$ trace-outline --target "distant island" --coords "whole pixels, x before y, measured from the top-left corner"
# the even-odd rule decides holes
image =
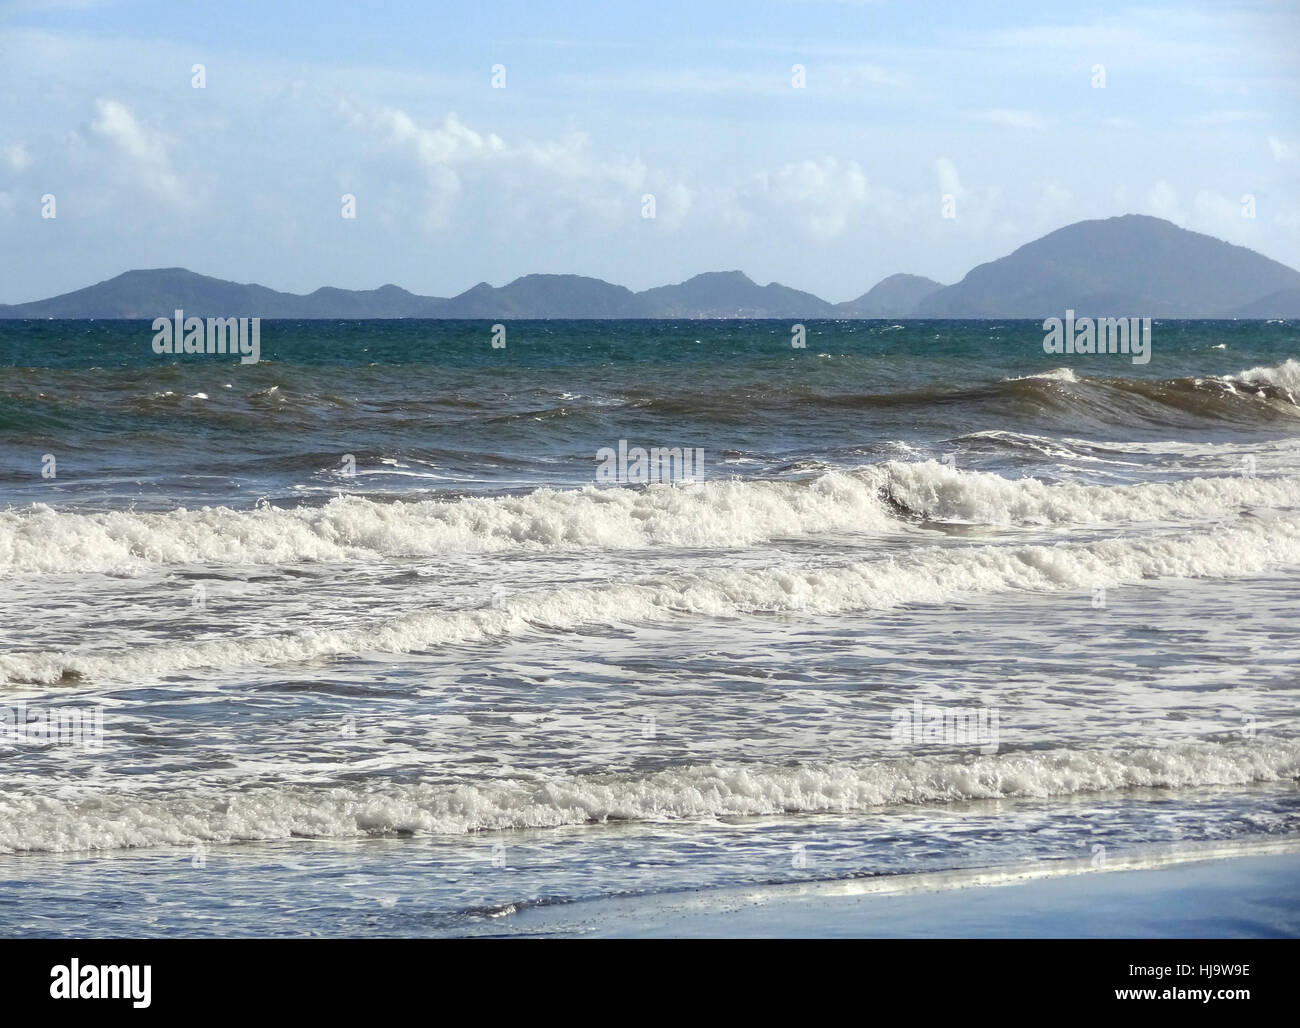
[[[212,278],[179,268],[128,271],[107,281],[48,299],[0,307],[0,319],[152,319],[182,308],[188,315],[274,319],[600,319],[1047,318],[1072,310],[1081,316],[1179,318],[1300,318],[1300,272],[1245,248],[1141,214],[1071,224],[972,270],[959,282],[948,286],[921,276],[896,273],[855,299],[837,304],[775,282],[760,286],[740,271],[703,273],[681,283],[636,292],[589,276],[532,273],[498,288],[483,282],[454,297],[421,296],[391,284],[367,291],[324,287],[304,296]]]

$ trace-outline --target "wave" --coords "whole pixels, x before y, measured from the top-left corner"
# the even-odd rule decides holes
[[[1004,419],[1008,416],[1063,419],[1092,424],[1131,426],[1135,421],[1171,426],[1188,426],[1208,421],[1249,424],[1289,422],[1300,416],[1300,362],[1290,359],[1278,365],[1259,367],[1220,377],[1138,378],[1081,373],[1077,368],[1062,367],[1038,373],[960,386],[941,384],[876,393],[828,390],[824,387],[762,383],[707,390],[676,389],[670,394],[654,391],[628,393],[629,406],[667,416],[711,415],[734,422],[753,417],[754,412],[788,414],[793,411],[820,413],[830,409],[857,411],[933,410],[979,413]],[[1088,366],[1088,371],[1105,369],[1104,359]]]
[[[1300,403],[1296,398],[1300,391],[1300,361],[1289,359],[1276,366],[1264,366],[1252,368],[1225,379],[1229,384],[1260,388],[1271,388],[1279,391],[1291,404]]]
[[[1231,375],[1219,376],[1211,379],[1188,377],[1166,380],[1142,378],[1133,379],[1100,377],[1081,377],[1074,368],[1062,367],[1050,371],[1005,379],[1005,383],[1041,381],[1077,384],[1084,382],[1104,383],[1118,388],[1139,389],[1158,389],[1179,388],[1189,390],[1203,390],[1219,385],[1233,389],[1243,388],[1252,395],[1258,395],[1262,389],[1271,397],[1282,399],[1293,405],[1300,403],[1295,396],[1300,393],[1300,361],[1288,359],[1278,365],[1254,367]]]
[[[1297,398],[1300,364],[1290,359],[1279,366],[1255,368],[1232,375],[1167,379],[1087,376],[1068,368],[1001,381],[991,398],[1013,410],[1040,416],[1067,417],[1093,424],[1130,426],[1143,423],[1188,428],[1208,421],[1244,425],[1287,423],[1300,416],[1300,402]]]
[[[745,546],[775,537],[885,525],[889,520],[870,477],[829,473],[809,483],[714,481],[691,486],[659,485],[644,489],[587,487],[579,490],[538,489],[524,496],[384,503],[358,497],[337,497],[321,507],[236,511],[221,507],[156,513],[118,512],[68,513],[40,505],[21,511],[0,512],[0,572],[126,572],[151,565],[254,565],[368,560],[377,557],[416,557],[455,553],[492,553],[517,550],[631,549],[664,544],[685,547]]]
[[[0,795],[0,852],[61,852],[308,838],[345,838],[405,834],[447,835],[621,821],[666,822],[698,818],[856,812],[907,805],[998,799],[1038,799],[1143,788],[1176,789],[1292,780],[1300,776],[1300,741],[1255,739],[1236,742],[1197,741],[1151,748],[1063,749],[971,756],[935,755],[874,762],[822,762],[789,766],[705,763],[652,771],[566,775],[531,780],[505,779],[460,783],[369,783],[333,787],[281,785],[218,793],[98,791],[72,786],[36,796],[6,791]]]
[[[1218,526],[1215,530],[1055,544],[917,547],[886,558],[826,566],[781,563],[755,570],[718,566],[646,576],[637,580],[593,586],[544,587],[504,597],[497,606],[416,611],[396,618],[333,629],[306,629],[272,635],[222,638],[87,652],[13,652],[0,655],[0,683],[49,684],[87,679],[138,679],[192,669],[273,666],[368,653],[401,654],[549,631],[666,621],[686,614],[713,618],[776,613],[833,614],[890,609],[909,604],[946,604],[978,595],[1005,592],[1084,592],[1154,579],[1225,578],[1256,574],[1279,565],[1300,563],[1300,518],[1241,518],[1235,527]]]
[[[1043,413],[1064,414],[1110,425],[1131,425],[1135,420],[1168,425],[1179,425],[1207,420],[1238,423],[1288,421],[1300,415],[1300,362],[1290,359],[1278,365],[1253,368],[1230,375],[1207,378],[1191,376],[1171,379],[1133,378],[1081,375],[1076,369],[1064,367],[1037,374],[1003,380],[990,390],[979,388],[966,391],[965,396]]]
[[[880,466],[884,473],[881,489],[900,508],[926,520],[961,521],[994,526],[1032,525],[1133,524],[1217,518],[1253,506],[1292,508],[1300,504],[1300,477],[1259,478],[1242,476],[1197,477],[1169,482],[1154,482],[1107,486],[1070,483],[1048,484],[1033,478],[1009,479],[989,472],[960,472],[932,461],[920,462],[887,462]]]
[[[148,389],[142,389],[135,368],[129,378],[111,374],[107,385],[84,371],[70,371],[66,385],[38,384],[43,401],[34,406],[29,382],[17,393],[0,385],[0,430],[22,431],[24,418],[39,417],[53,428],[82,425],[89,410],[129,411],[153,424],[159,415],[183,415],[233,434],[259,437],[277,425],[282,431],[335,423],[343,415],[369,425],[366,431],[422,430],[430,417],[498,427],[524,422],[604,423],[611,410],[734,425],[796,413],[819,417],[844,411],[886,414],[943,412],[948,421],[1026,418],[1070,425],[1132,426],[1141,423],[1188,428],[1210,422],[1246,425],[1290,424],[1300,415],[1300,361],[1291,358],[1277,365],[1253,367],[1227,376],[1164,378],[1106,376],[1106,369],[1121,367],[1100,357],[1080,365],[971,384],[909,382],[889,391],[861,392],[838,380],[815,385],[778,379],[715,387],[673,383],[629,388],[623,385],[584,391],[525,389],[515,392],[503,408],[502,397],[470,388],[438,389],[422,399],[411,399],[405,379],[393,381],[394,370],[356,382],[356,389],[383,396],[397,385],[404,387],[401,399],[364,404],[339,393],[327,370],[297,366],[290,381],[265,384],[249,393],[231,391],[219,376],[180,376],[175,369],[154,369]],[[210,403],[196,397],[199,390],[214,398]]]
[[[1072,383],[1076,383],[1080,380],[1074,369],[1063,367],[1046,372],[1033,374],[1006,379],[1005,381],[1024,381],[1035,380],[1056,381]]]
[[[1228,476],[1114,486],[1044,483],[1033,478],[1009,479],[989,472],[961,471],[933,462],[888,461],[854,471],[831,471],[800,481],[719,480],[686,487],[539,489],[523,496],[386,503],[359,497],[338,497],[319,507],[236,511],[223,507],[165,512],[61,512],[44,505],[0,512],[0,573],[134,573],[156,566],[274,565],[427,557],[453,553],[567,550],[632,550],[650,547],[740,548],[780,539],[889,529],[902,518],[918,521],[963,521],[990,526],[1140,523],[1221,517],[1247,508],[1300,506],[1300,478]]]

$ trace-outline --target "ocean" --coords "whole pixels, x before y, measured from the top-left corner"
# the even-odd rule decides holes
[[[1103,863],[1157,847],[1250,843],[1299,833],[1300,322],[1154,322],[1149,364],[1122,354],[1046,354],[1039,321],[808,321],[805,348],[792,347],[788,321],[508,321],[502,347],[487,321],[263,322],[258,364],[218,355],[157,356],[149,322],[0,322],[0,935],[503,935],[524,909],[621,897],[1070,861]],[[637,450],[690,453],[689,475],[653,475]]]

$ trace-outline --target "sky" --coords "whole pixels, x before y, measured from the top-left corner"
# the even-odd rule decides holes
[[[208,275],[296,292],[395,284],[425,295],[452,296],[483,280],[498,286],[529,272],[585,274],[639,289],[733,268],[840,302],[899,271],[955,282],[971,268],[1074,221],[1143,212],[1246,246],[1300,269],[1300,0],[1151,6],[1100,2],[937,3],[924,0],[814,0],[405,3],[0,0],[0,304],[65,293],[134,268],[183,266]],[[354,217],[345,217],[343,195],[355,196]]]

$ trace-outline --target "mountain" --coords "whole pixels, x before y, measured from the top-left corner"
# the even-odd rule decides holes
[[[331,287],[322,287],[303,297],[298,297],[293,294],[278,294],[288,301],[296,301],[297,313],[285,316],[307,319],[315,318],[350,319],[409,317],[434,317],[446,300],[442,298],[420,296],[389,283],[374,290],[349,290]],[[296,304],[288,303],[291,310]]]
[[[430,317],[445,300],[419,296],[391,284],[366,292],[323,287],[308,295],[285,293],[254,284],[239,284],[202,275],[180,268],[129,271],[101,283],[52,298],[0,308],[0,317],[23,318],[122,318],[153,319],[179,309],[198,316],[300,318]]]
[[[1262,319],[1275,318],[1300,319],[1300,288],[1292,288],[1278,291],[1237,309],[1231,312],[1231,316],[1249,319]]]
[[[682,283],[652,288],[636,294],[646,317],[671,318],[828,318],[836,316],[835,307],[816,296],[775,283],[760,287],[740,271],[702,273]]]
[[[281,319],[454,318],[480,319],[721,318],[1044,318],[1064,315],[1175,318],[1212,317],[1272,318],[1300,316],[1300,272],[1246,249],[1149,216],[1129,215],[1068,225],[972,271],[950,287],[917,275],[893,274],[856,299],[837,304],[775,282],[760,286],[740,271],[704,273],[679,283],[636,292],[592,277],[531,273],[498,288],[483,282],[452,298],[419,296],[391,284],[370,291],[324,288],[304,296],[216,279],[179,268],[130,271],[103,282],[53,298],[0,307],[0,318],[154,318],[181,309],[191,316]]]
[[[916,317],[997,318],[1041,318],[1062,315],[1069,308],[1081,316],[1143,316],[1173,318],[1223,317],[1264,297],[1285,290],[1300,289],[1300,273],[1253,251],[1148,216],[1128,215],[1108,219],[1079,222],[1053,232],[1014,251],[1010,255],[974,268],[964,279],[925,298],[916,306]]]
[[[447,318],[519,318],[534,319],[633,318],[642,316],[634,293],[622,286],[613,285],[598,279],[574,275],[531,274],[517,279],[503,287],[497,288],[481,283],[443,303],[436,316]]]
[[[154,318],[181,309],[194,316],[260,316],[267,319],[458,318],[472,319],[699,318],[823,318],[848,316],[817,296],[775,283],[760,287],[740,271],[702,274],[682,283],[637,292],[593,278],[574,275],[530,274],[497,288],[483,282],[452,298],[423,297],[389,284],[366,292],[325,287],[305,296],[220,280],[178,268],[129,271],[107,281],[50,299],[0,307],[0,318]]]
[[[884,279],[859,298],[835,305],[841,316],[868,318],[908,318],[921,301],[943,288],[943,284],[922,276],[907,274],[895,274]]]

